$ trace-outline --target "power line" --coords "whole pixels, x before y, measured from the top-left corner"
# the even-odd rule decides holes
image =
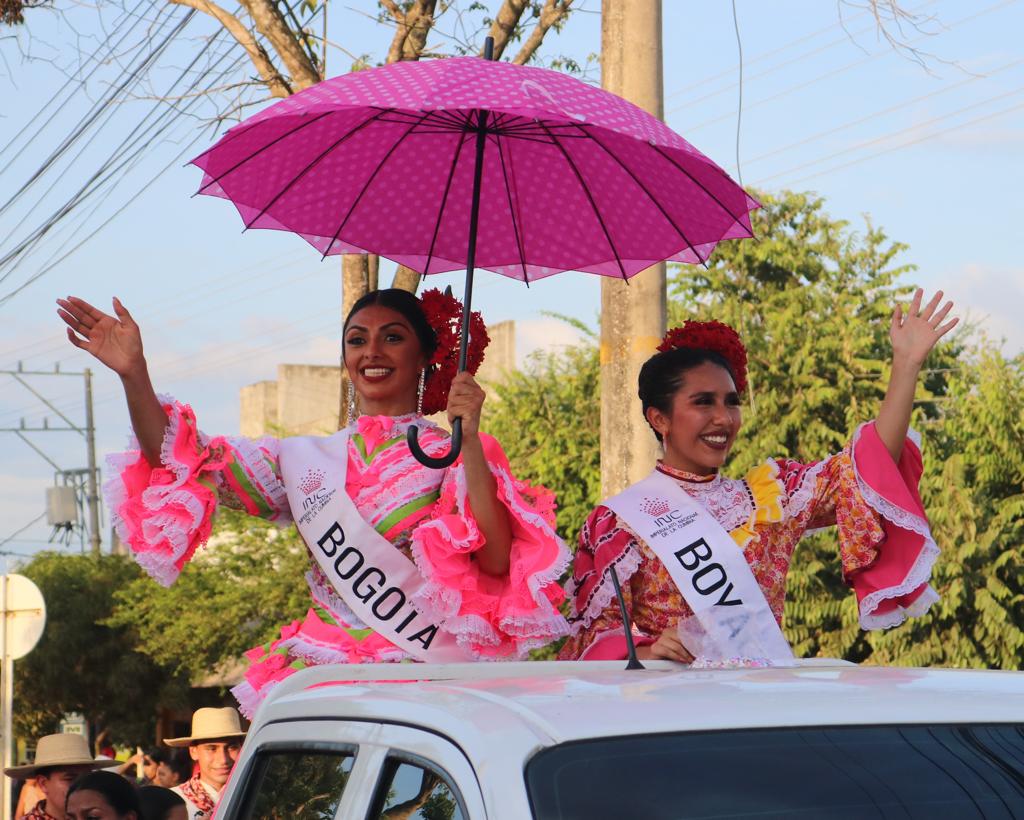
[[[1010,91],[990,97],[906,128],[903,128],[875,138],[861,142],[811,161],[805,162],[785,170],[760,179],[759,185],[774,179],[792,174],[804,169],[850,153],[894,138],[907,133],[918,131],[923,128],[948,119],[993,102],[1017,95],[1024,92],[1024,85]]]

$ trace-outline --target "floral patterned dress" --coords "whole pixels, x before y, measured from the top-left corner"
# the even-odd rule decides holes
[[[768,460],[737,480],[718,475],[703,477],[679,471],[659,463],[658,470],[674,479],[684,491],[701,503],[741,548],[777,621],[782,624],[786,579],[795,547],[804,534],[834,525],[838,528],[839,554],[844,576],[858,597],[863,628],[893,627],[908,616],[921,616],[938,597],[927,583],[938,552],[916,489],[922,466],[916,434],[908,440],[897,466],[870,423],[859,428],[851,444],[832,457],[808,465],[786,459]],[[574,633],[560,653],[562,659],[610,659],[627,657],[622,618],[607,568],[615,565],[637,645],[648,645],[692,613],[662,562],[622,519],[605,506],[598,506],[589,516],[581,532],[568,592],[572,600],[570,622]]]
[[[569,552],[554,530],[554,496],[548,491],[514,479],[499,443],[482,434],[483,449],[513,532],[508,576],[483,574],[472,554],[485,543],[470,508],[462,459],[445,470],[428,469],[414,459],[405,441],[410,425],[420,427],[419,441],[428,454],[439,455],[448,450],[448,435],[434,424],[415,414],[401,417],[363,416],[349,430],[346,489],[362,518],[416,565],[425,581],[415,600],[419,611],[438,621],[476,659],[514,659],[567,633],[569,627],[557,608],[565,596],[557,582],[569,562]],[[159,467],[153,469],[137,449],[107,458],[114,476],[103,489],[118,533],[143,568],[160,583],[169,585],[210,535],[213,515],[220,504],[288,526],[292,519],[278,463],[277,439],[210,438],[199,432],[191,407],[162,398],[169,421]],[[276,683],[309,664],[403,661],[411,657],[361,622],[335,591],[312,558],[306,578],[312,601],[305,618],[284,626],[278,638],[246,653],[250,664],[243,682],[233,689],[244,714],[250,715]]]

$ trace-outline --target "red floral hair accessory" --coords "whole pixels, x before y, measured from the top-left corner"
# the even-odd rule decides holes
[[[656,350],[663,352],[681,348],[705,350],[719,353],[730,365],[738,393],[743,393],[747,385],[747,356],[745,348],[738,335],[730,326],[716,321],[705,322],[689,320],[681,326],[668,331]]]
[[[432,289],[423,292],[420,297],[421,307],[437,338],[437,347],[428,365],[428,372],[423,399],[423,413],[429,415],[445,409],[452,382],[457,373],[459,350],[459,336],[463,307],[462,303],[448,292]],[[484,351],[490,340],[481,313],[473,311],[470,318],[470,341],[467,352],[466,370],[472,374],[476,373],[484,359]]]

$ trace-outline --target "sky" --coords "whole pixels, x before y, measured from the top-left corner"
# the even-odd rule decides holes
[[[907,281],[946,290],[959,309],[1013,354],[1024,348],[1024,265],[1017,252],[1024,173],[1024,53],[1018,41],[1024,24],[1022,0],[905,2],[906,7],[928,18],[920,31],[905,25],[902,37],[919,59],[880,38],[869,15],[853,2],[839,6],[819,0],[736,0],[736,19],[729,0],[663,0],[665,118],[669,125],[743,183],[770,190],[809,190],[825,198],[827,212],[861,230],[867,219],[910,247],[901,259],[918,267]],[[184,163],[216,138],[198,117],[181,117],[170,131],[110,175],[115,187],[89,218],[42,236],[32,254],[0,284],[0,297],[26,286],[0,305],[0,369],[93,371],[98,456],[123,448],[129,426],[117,379],[65,342],[53,299],[73,292],[106,309],[115,294],[132,310],[143,330],[150,370],[158,389],[193,404],[204,431],[237,433],[239,388],[274,376],[278,363],[336,363],[340,330],[340,264],[333,256],[324,261],[301,238],[269,231],[242,232],[236,211],[222,199],[192,197],[201,175]],[[125,20],[80,3],[60,12],[31,10],[27,30],[0,30],[0,149],[0,202],[17,192],[124,69],[132,42],[156,51],[162,29],[139,27],[120,54],[48,108],[43,104],[66,89],[71,56],[114,39]],[[78,188],[147,110],[171,110],[152,99],[216,29],[198,17],[167,47],[133,97],[97,112],[108,125],[71,149],[14,206],[0,209],[0,259]],[[516,319],[518,354],[573,341],[572,330],[543,311],[566,313],[596,327],[600,290],[597,277],[563,273],[530,287],[486,272],[477,277],[473,302],[488,322]],[[35,520],[44,510],[45,489],[54,483],[54,468],[13,433],[0,431],[0,550],[14,561],[48,546],[49,527]],[[361,54],[382,60],[392,32],[373,20],[374,0],[343,0],[330,5],[328,75],[347,72]],[[543,49],[544,60],[566,55],[587,67],[586,78],[598,82],[599,0],[580,0],[580,10]],[[52,410],[11,377],[0,374],[0,428],[63,424]],[[37,376],[25,380],[78,425],[84,419],[82,378]],[[85,466],[84,439],[74,432],[27,434],[62,470]],[[461,274],[432,277],[429,284],[461,290]],[[737,25],[743,52],[742,108],[740,102]],[[114,213],[137,189],[144,192],[120,213]],[[160,0],[147,0],[152,11],[167,5]],[[458,36],[453,20],[440,28]],[[84,245],[50,266],[82,239]]]

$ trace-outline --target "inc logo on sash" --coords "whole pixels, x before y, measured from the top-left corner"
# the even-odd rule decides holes
[[[297,486],[303,496],[302,503],[302,514],[299,519],[301,523],[309,523],[330,501],[336,490],[323,488],[323,484],[326,474],[323,470],[310,468],[304,473]]]

